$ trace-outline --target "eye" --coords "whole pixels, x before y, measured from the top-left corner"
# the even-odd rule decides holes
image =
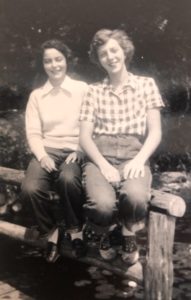
[[[46,57],[43,61],[44,64],[48,64],[51,63],[51,59],[46,59]]]
[[[106,56],[106,52],[105,51],[101,52],[103,51],[99,52],[99,58],[104,58]]]
[[[60,62],[64,60],[63,57],[59,56],[58,58],[57,56],[55,60],[58,62]]]

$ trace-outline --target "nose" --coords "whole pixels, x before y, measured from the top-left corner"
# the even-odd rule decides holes
[[[112,52],[108,51],[107,54],[107,58],[108,60],[112,60],[114,56],[114,54]]]
[[[58,64],[59,63],[55,60],[52,60],[52,67],[56,67]]]

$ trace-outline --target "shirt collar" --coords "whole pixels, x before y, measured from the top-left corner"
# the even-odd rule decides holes
[[[66,91],[70,93],[72,93],[73,89],[73,80],[67,75],[66,75],[64,80],[63,81],[60,86],[61,89]],[[42,95],[45,96],[51,92],[54,88],[54,87],[48,79],[42,88]]]
[[[136,76],[129,72],[128,71],[128,75],[125,81],[124,80],[123,88],[127,87],[131,87],[132,89],[136,89],[136,80],[135,78]],[[107,76],[103,81],[102,84],[104,89],[105,88],[111,88],[112,90],[112,85],[110,84],[109,79]]]

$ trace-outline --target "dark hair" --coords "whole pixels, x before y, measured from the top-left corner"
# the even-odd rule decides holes
[[[128,66],[130,63],[134,54],[134,47],[133,43],[129,37],[124,30],[118,29],[113,30],[107,29],[102,29],[98,31],[97,31],[94,36],[90,45],[90,49],[89,53],[90,59],[91,61],[99,66],[101,66],[99,61],[98,54],[98,49],[103,45],[110,39],[115,39],[123,50],[126,58],[126,65]]]
[[[44,84],[47,79],[47,76],[44,70],[43,61],[44,52],[46,49],[50,49],[53,48],[57,50],[62,53],[65,57],[67,62],[67,67],[69,70],[71,63],[72,65],[73,59],[72,52],[68,46],[60,40],[56,39],[52,39],[45,41],[40,47],[40,48],[37,54],[36,64],[36,68],[37,74],[34,83],[33,88],[39,87],[40,86]]]

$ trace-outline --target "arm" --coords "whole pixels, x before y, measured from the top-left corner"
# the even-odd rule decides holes
[[[150,157],[156,149],[159,144],[161,140],[162,133],[161,132],[161,127],[160,110],[156,108],[157,109],[149,109],[147,112],[147,121],[148,135],[141,149],[134,159],[133,159],[125,166],[124,171],[124,178],[136,178],[140,176],[144,176],[144,166],[146,162]]]
[[[39,162],[43,156],[47,155],[47,154],[44,148],[42,138],[43,140],[42,133],[42,126],[40,118],[37,100],[34,92],[32,92],[29,98],[28,104],[27,104],[25,116],[26,134],[29,146],[32,152],[36,157]]]
[[[105,178],[110,182],[116,182],[120,181],[120,176],[118,170],[113,167],[102,155],[98,149],[92,138],[94,124],[93,122],[85,121],[81,121],[80,134],[80,142],[81,146],[89,157],[98,167],[101,171]]]
[[[39,112],[36,99],[34,93],[31,93],[27,106],[26,111],[25,118],[26,130],[26,134],[30,149],[40,163],[42,168],[46,169],[49,172],[56,170],[54,161],[50,158],[44,148],[43,141],[42,126],[39,114]]]

